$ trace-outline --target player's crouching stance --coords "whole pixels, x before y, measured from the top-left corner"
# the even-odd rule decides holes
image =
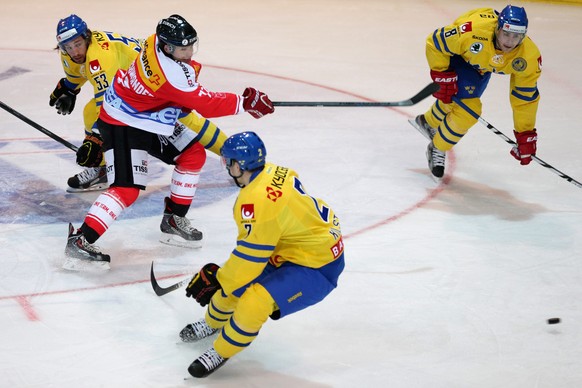
[[[438,100],[423,114],[409,122],[429,140],[426,152],[429,169],[437,181],[444,176],[446,155],[478,121],[461,103],[480,116],[482,109],[481,97],[485,90],[492,74],[510,75],[509,99],[513,114],[516,145],[509,153],[523,165],[529,164],[537,149],[536,117],[540,95],[536,84],[541,74],[542,59],[538,47],[527,35],[528,19],[524,8],[508,5],[499,13],[489,8],[481,8],[470,11],[461,16],[450,25],[438,29],[428,36],[426,43],[426,53],[431,77],[441,88],[433,95]]]
[[[296,172],[288,168],[265,162],[266,150],[262,141],[254,132],[243,132],[229,137],[220,150],[229,174],[241,189],[233,210],[238,232],[236,246],[222,268],[215,264],[208,263],[193,278],[186,289],[186,295],[193,298],[202,306],[208,306],[205,318],[186,326],[179,334],[183,342],[193,342],[219,332],[211,348],[206,351],[189,366],[188,371],[194,377],[208,376],[232,357],[250,345],[268,318],[279,319],[322,301],[337,285],[338,278],[344,267],[344,249],[339,221],[330,207],[323,200],[308,196]]]

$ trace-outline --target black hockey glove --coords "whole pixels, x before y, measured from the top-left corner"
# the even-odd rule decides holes
[[[68,88],[65,83],[66,78],[62,78],[59,82],[54,90],[50,95],[49,104],[51,106],[55,106],[58,114],[66,115],[71,113],[75,107],[76,97],[80,90],[73,90]]]
[[[203,307],[207,305],[212,297],[221,287],[221,286],[216,277],[217,272],[220,267],[213,263],[209,263],[202,268],[199,273],[194,276],[186,288],[186,297],[192,297]]]
[[[89,167],[97,167],[101,164],[103,157],[102,151],[102,147],[103,141],[99,134],[95,133],[91,133],[93,134],[86,136],[84,141],[77,151],[76,156],[76,161],[80,166]]]

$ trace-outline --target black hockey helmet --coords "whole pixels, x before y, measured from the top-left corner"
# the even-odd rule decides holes
[[[196,30],[180,15],[174,14],[167,18],[160,20],[156,29],[156,35],[161,42],[175,46],[189,46],[197,43],[198,39]]]

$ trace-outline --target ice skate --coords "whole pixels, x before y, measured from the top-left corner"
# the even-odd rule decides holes
[[[199,357],[189,366],[188,371],[193,377],[197,377],[199,378],[208,376],[224,364],[228,359],[224,358],[217,353],[214,348],[210,348]]]
[[[106,167],[94,167],[88,168],[68,179],[68,185],[67,192],[84,192],[104,190],[108,187],[106,169]]]
[[[431,141],[427,148],[426,155],[428,162],[429,169],[434,177],[440,180],[444,175],[445,163],[446,153],[437,149]]]
[[[66,259],[63,265],[63,269],[74,271],[97,270],[110,270],[110,256],[100,252],[98,248],[87,242],[84,235],[78,230],[75,234],[73,225],[69,223],[69,233],[65,251]]]
[[[180,337],[183,342],[194,342],[210,336],[216,333],[218,329],[211,328],[206,322],[207,321],[203,318],[199,320],[184,327],[179,334]]]
[[[189,248],[200,248],[202,244],[203,233],[199,231],[191,226],[190,220],[185,217],[180,217],[171,213],[164,212],[163,218],[160,227],[162,233],[160,238],[160,242],[170,245]]]
[[[436,132],[436,129],[431,127],[427,122],[425,119],[424,115],[419,115],[414,119],[410,119],[408,120],[410,124],[414,127],[424,136],[429,140],[432,140]]]

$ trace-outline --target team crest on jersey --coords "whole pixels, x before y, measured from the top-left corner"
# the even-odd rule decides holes
[[[476,54],[482,51],[483,47],[483,44],[478,42],[477,43],[473,43],[470,47],[470,52],[474,54]]]
[[[96,59],[89,62],[89,70],[91,74],[94,74],[102,70],[99,62],[98,59]]]
[[[527,62],[525,59],[521,58],[517,58],[512,61],[512,67],[515,71],[519,72],[523,72],[527,67]]]
[[[272,201],[275,202],[283,195],[281,191],[277,190],[274,190],[272,187],[268,186],[266,188],[267,194],[267,198]]]
[[[472,22],[467,22],[459,26],[460,33],[462,34],[473,31],[472,30]]]
[[[465,89],[465,92],[469,95],[473,95],[475,91],[476,87],[474,86],[465,86],[464,91]]]
[[[496,65],[503,65],[504,63],[504,59],[503,55],[501,55],[497,54],[499,55],[494,55],[491,60],[492,63]]]

